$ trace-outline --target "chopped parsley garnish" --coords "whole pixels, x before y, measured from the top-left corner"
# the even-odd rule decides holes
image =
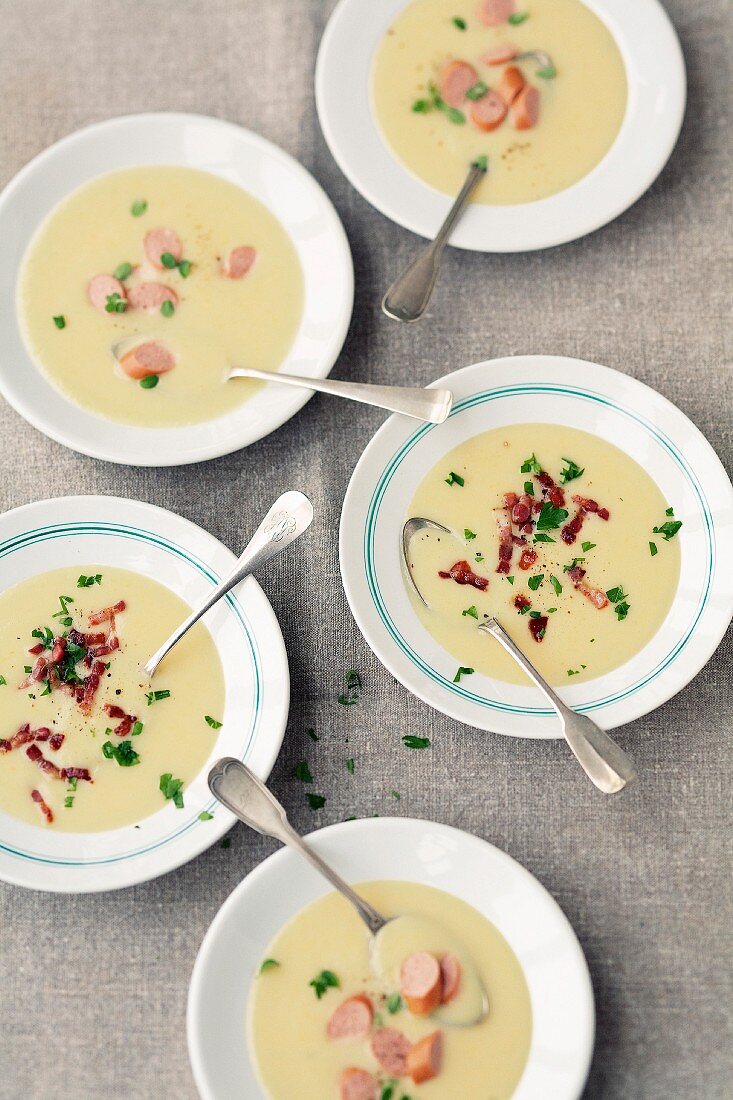
[[[542,612],[534,610],[536,611],[530,611],[529,613],[531,618],[539,618],[541,617],[541,613]]]
[[[466,541],[472,541],[477,537],[475,532],[465,527],[464,532],[464,537]]]
[[[544,578],[544,574],[540,574],[530,577],[528,580],[528,586],[532,591],[536,591],[540,587],[542,583]]]
[[[139,763],[139,755],[133,748],[129,740],[122,740],[116,745],[107,740],[102,746],[102,752],[106,759],[115,759],[120,767],[130,767]]]
[[[163,317],[169,318],[173,316],[175,309],[173,302],[169,300],[167,300],[162,303],[160,311]]]
[[[358,700],[360,691],[362,684],[360,674],[354,670],[349,670],[345,676],[347,692],[341,694],[337,697],[337,701],[340,705],[347,706],[354,705]]]
[[[649,550],[652,557],[657,555],[658,551],[657,544],[652,541],[649,541]]]
[[[64,315],[54,315],[53,318],[53,322],[57,329],[61,330],[66,327],[66,320]]]
[[[103,575],[99,574],[88,576],[81,574],[77,581],[77,588],[91,587],[95,584],[101,584]]]
[[[534,487],[532,481],[524,481],[524,491],[527,495],[534,496]]]
[[[484,560],[484,555],[478,552],[475,556],[475,560],[478,564]]]
[[[465,617],[469,616],[475,618],[473,619],[478,619],[478,613],[476,605],[471,605],[470,607],[462,611],[462,616]]]
[[[569,514],[566,509],[554,506],[550,501],[545,501],[539,514],[536,527],[538,532],[559,528]]]
[[[432,101],[432,106],[446,114],[447,118],[453,123],[458,125],[465,124],[466,120],[465,114],[459,110],[448,105],[440,95],[434,83],[430,82],[429,89]]]
[[[43,681],[44,685],[44,689],[41,693],[40,698],[51,694],[51,686],[50,681],[51,680],[47,679]]]
[[[557,71],[553,65],[549,65],[536,70],[536,76],[537,76],[543,79],[553,79],[557,75]]]
[[[293,774],[295,778],[307,784],[310,784],[314,781],[308,764],[306,760],[302,760],[295,766]]]
[[[53,632],[47,627],[43,628],[36,628],[31,631],[31,636],[39,639],[45,648],[51,648],[54,642]]]
[[[569,572],[587,559],[583,557],[574,557],[570,564],[563,566],[563,572]]]
[[[222,840],[220,844],[220,848],[225,849],[229,849],[231,846],[231,838],[227,837]]]
[[[563,456],[562,462],[567,463],[567,467],[561,470],[560,476],[562,484],[566,484],[580,477],[584,472],[584,468],[579,467],[573,460]]]
[[[538,474],[542,472],[542,467],[533,452],[530,457],[523,462],[520,468],[520,472],[525,473],[531,473]]]
[[[431,108],[431,104],[429,100],[425,99],[418,99],[412,103],[412,111],[415,113],[428,113]]]
[[[380,1094],[379,1100],[395,1100],[395,1084],[391,1082],[387,1082],[382,1087]]]
[[[451,486],[455,484],[462,488],[465,484],[465,480],[462,476],[458,474],[453,471],[451,471],[445,481],[445,483]]]
[[[517,12],[509,15],[507,21],[512,25],[519,25],[526,21],[529,17],[529,12]]]
[[[204,716],[205,721],[211,728],[216,730],[221,728],[223,724],[222,722],[215,719],[209,715]]]
[[[130,211],[133,217],[138,217],[146,212],[148,205],[147,200],[137,200],[132,203]]]
[[[165,252],[160,255],[160,261],[163,267],[170,270],[176,268],[177,264],[177,260],[173,254],[169,252]]]
[[[524,615],[528,613],[530,607],[529,603],[523,604],[517,609],[520,615]]]
[[[191,267],[191,261],[183,259],[178,263],[178,268],[180,273],[183,278],[187,278],[190,273]]]
[[[623,586],[617,586],[606,592],[607,598],[613,603],[617,603],[625,598],[627,594],[623,591]]]
[[[614,605],[614,610],[617,615],[619,621],[625,620],[630,610],[630,605],[625,601]]]
[[[267,971],[280,967],[280,962],[272,958],[266,958],[262,963],[260,967],[259,973],[262,974],[266,973]]]
[[[507,575],[505,578],[508,583],[513,586],[514,585],[514,581],[515,579],[513,575]]]
[[[673,507],[670,507],[665,510],[665,515],[669,517],[674,516],[674,511]]]
[[[203,822],[208,821],[213,819],[213,814],[207,811],[203,811],[198,815],[198,820]]]
[[[665,541],[668,541],[675,536],[683,524],[682,521],[676,520],[669,520],[662,524],[663,525],[653,527],[653,533],[662,535]]]
[[[580,670],[576,670],[568,669],[567,672],[567,676],[569,677],[580,674]]]
[[[482,81],[477,81],[466,93],[467,98],[472,101],[477,101],[487,94],[488,90],[488,86]]]
[[[589,541],[583,541],[582,544],[582,551],[587,552],[596,547],[597,544]]]
[[[340,983],[338,978],[332,971],[323,969],[309,984],[313,988],[318,999],[321,999],[326,993],[329,988],[340,988]]]
[[[126,299],[122,298],[118,292],[113,292],[107,296],[105,307],[106,312],[111,313],[124,313],[127,308],[127,303]]]
[[[462,31],[465,31],[467,27],[467,23],[463,18],[459,17],[453,17],[451,21],[456,28]]]
[[[386,1005],[387,1009],[390,1014],[395,1014],[402,1009],[403,1005],[402,997],[399,993],[395,993],[388,996],[386,1000]]]
[[[115,269],[114,276],[120,281],[125,281],[132,274],[133,268],[129,262],[123,262]]]
[[[460,683],[462,676],[469,675],[474,673],[474,669],[470,667],[463,666],[459,666],[453,680],[454,683]]]
[[[317,742],[319,739],[318,735],[315,733],[314,729],[310,728],[307,731],[308,736],[312,741]]]
[[[390,791],[391,795],[391,796],[397,800],[401,800],[401,797],[400,793],[395,790]]]
[[[177,809],[184,808],[184,803],[182,791],[183,785],[183,780],[173,778],[172,773],[165,773],[160,776],[159,788],[166,800],[172,800]]]
[[[351,758],[346,760],[346,767],[348,772],[353,775],[355,770],[355,762],[353,758]]]
[[[310,807],[313,810],[317,810],[323,807],[326,802],[326,797],[307,792],[306,796]]]
[[[74,795],[70,795],[65,797],[64,802],[64,808],[72,808],[74,803]]]
[[[152,705],[153,702],[159,701],[170,697],[171,693],[167,688],[163,690],[155,690],[146,693],[147,706]]]
[[[58,597],[61,608],[60,611],[53,613],[53,617],[60,618],[68,615],[68,610],[67,605],[74,602],[73,598],[68,596],[60,596]]]
[[[0,686],[4,686],[7,685],[7,681],[5,677],[6,676],[0,675]]]
[[[555,594],[559,596],[562,593],[563,587],[557,577],[553,575],[550,575],[549,580],[555,592]]]
[[[544,532],[537,534],[533,537],[533,543],[555,543],[556,540]]]
[[[151,374],[140,379],[139,384],[143,389],[151,389],[157,387],[159,380],[159,376],[156,374]]]
[[[472,166],[480,169],[484,172],[488,170],[488,159],[487,155],[480,155],[472,162]]]
[[[402,740],[405,747],[412,749],[425,749],[429,747],[431,743],[428,738],[415,735],[403,735]]]

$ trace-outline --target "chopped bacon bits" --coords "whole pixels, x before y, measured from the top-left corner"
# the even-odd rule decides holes
[[[91,711],[93,700],[100,684],[101,677],[105,671],[105,666],[103,662],[99,661],[94,661],[91,668],[90,674],[84,678],[82,685],[77,687],[76,692],[76,698],[80,709],[83,713],[88,715]]]
[[[554,507],[564,507],[565,503],[565,495],[563,489],[555,483],[554,479],[546,471],[542,471],[534,475],[536,479],[542,487],[542,494],[545,499],[549,500]]]
[[[38,765],[41,770],[55,778],[61,778],[61,772],[51,761],[44,757],[40,749],[34,744],[30,744],[26,749],[26,754],[30,760]]]
[[[516,608],[521,611],[523,608],[527,608],[531,607],[531,601],[525,594],[519,594],[515,596],[513,603]]]
[[[46,678],[48,671],[48,661],[43,657],[39,657],[33,667],[31,674],[31,679],[37,682],[39,682]]]
[[[103,608],[97,611],[90,612],[88,617],[90,625],[98,625],[104,622],[107,622],[113,619],[115,615],[124,611],[126,607],[125,600],[121,600],[109,607]]]
[[[53,648],[52,647],[50,660],[51,664],[57,664],[62,661],[66,653],[67,643],[65,638],[59,637],[54,640]]]
[[[31,791],[31,798],[38,805],[40,810],[43,814],[48,824],[53,824],[54,816],[52,811],[43,798],[41,794],[36,788]]]
[[[520,527],[527,523],[530,519],[532,514],[533,502],[532,498],[527,494],[522,494],[514,505],[511,511],[511,518],[513,523]]]
[[[34,655],[38,655],[43,652],[44,648],[45,648],[43,644],[39,642],[34,645],[28,649],[27,653]]]
[[[77,767],[65,767],[60,770],[60,778],[66,781],[67,780],[73,779],[90,782],[93,782],[92,776],[88,769]]]
[[[528,622],[529,630],[532,636],[536,642],[540,643],[543,639],[545,635],[548,623],[548,616],[542,615],[535,618],[530,618]]]
[[[609,602],[608,598],[603,590],[592,585],[585,581],[586,571],[579,566],[575,565],[568,570],[568,576],[575,588],[600,610],[608,606]]]
[[[115,719],[121,719],[118,725],[114,728],[113,733],[120,737],[124,737],[129,734],[134,724],[137,720],[137,716],[128,714],[120,707],[115,704],[105,704],[104,709],[110,718]]]
[[[531,548],[526,548],[522,553],[519,562],[519,568],[523,570],[528,570],[533,566],[537,559],[537,551]]]
[[[508,574],[510,570],[513,550],[513,536],[511,523],[507,520],[499,520],[499,559],[496,572],[502,574]]]
[[[475,574],[466,560],[462,560],[455,563],[449,571],[439,571],[439,576],[444,579],[451,579],[460,585],[469,585],[481,590],[485,590],[489,584],[488,578],[484,578]]]
[[[561,537],[566,544],[570,545],[574,543],[583,525],[586,515],[595,514],[603,520],[607,521],[610,517],[610,511],[604,507],[599,507],[598,503],[591,498],[584,498],[575,494],[572,499],[578,506],[574,517],[561,529]]]

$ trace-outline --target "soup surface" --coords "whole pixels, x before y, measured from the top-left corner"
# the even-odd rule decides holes
[[[339,894],[329,894],[305,908],[271,941],[262,970],[254,980],[248,1007],[249,1043],[265,1093],[273,1100],[321,1100],[343,1096],[343,1075],[358,1071],[374,1078],[377,1098],[390,1083],[396,1096],[435,1098],[489,1096],[494,1100],[509,1098],[516,1088],[528,1056],[532,1027],[529,992],[519,962],[505,939],[491,923],[467,903],[440,890],[409,882],[390,881],[361,884],[357,889],[386,916],[407,915],[403,929],[388,944],[386,968],[370,965],[370,934],[347,902]],[[449,1006],[426,1015],[414,1015],[401,995],[397,959],[400,951],[437,951],[450,947],[458,940],[488,993],[488,1014],[473,1026],[450,1026]],[[418,1084],[399,1064],[401,1051],[436,1033],[441,1033],[442,1053],[435,1076]],[[332,1019],[345,1001],[354,996],[368,1003],[364,1033],[334,1037]],[[425,921],[445,930],[446,942],[424,930]],[[397,1064],[387,1070],[381,1060],[386,1050],[397,1055]],[[459,983],[456,1006],[463,994]]]
[[[660,628],[670,608],[679,581],[680,559],[673,508],[644,469],[613,445],[586,432],[554,425],[528,424],[500,428],[473,437],[442,458],[424,478],[410,504],[408,515],[434,519],[459,537],[428,530],[414,536],[411,544],[412,576],[428,607],[412,593],[416,612],[431,635],[465,669],[458,681],[473,670],[509,682],[526,683],[525,675],[494,639],[476,630],[483,618],[494,615],[550,682],[557,684],[600,677],[634,657]]]
[[[482,21],[483,4],[478,0],[413,0],[395,19],[380,42],[373,61],[371,88],[373,111],[388,146],[410,171],[436,189],[455,196],[464,181],[470,162],[487,155],[489,171],[474,192],[473,201],[489,204],[526,203],[555,194],[582,179],[602,160],[619,132],[626,108],[627,83],[623,58],[608,28],[581,0],[528,0],[515,6],[508,0],[493,0],[502,22],[488,26]],[[549,55],[551,67],[532,59],[513,59],[512,52],[540,50]],[[520,77],[526,84],[515,103]],[[505,63],[496,63],[495,58],[505,56]]]
[[[27,347],[49,378],[70,400],[103,417],[141,426],[173,426],[213,419],[232,410],[254,393],[259,384],[242,379],[224,381],[231,366],[243,365],[274,371],[281,365],[299,327],[303,306],[303,275],[295,249],[280,222],[257,200],[233,184],[206,172],[173,166],[152,166],[121,170],[95,179],[66,198],[46,219],[31,242],[21,268],[18,289],[18,311]],[[136,368],[124,354],[150,341],[163,350]]]
[[[191,611],[189,607],[165,586],[131,571],[91,564],[82,569],[63,568],[31,578],[0,594],[0,809],[33,824],[69,832],[101,831],[136,822],[164,807],[168,797],[185,806],[186,785],[201,771],[217,735],[205,715],[219,723],[224,707],[223,669],[209,631],[199,622],[164,661],[151,685],[139,668]],[[79,588],[82,576],[92,583]]]

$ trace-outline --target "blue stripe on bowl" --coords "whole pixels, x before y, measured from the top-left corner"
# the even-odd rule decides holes
[[[680,640],[649,674],[624,690],[575,708],[581,711],[593,711],[624,699],[640,690],[663,672],[674,660],[688,642],[708,602],[717,553],[712,515],[704,493],[693,471],[669,438],[643,417],[596,392],[547,383],[543,384],[517,384],[475,394],[456,404],[451,413],[451,418],[479,405],[520,395],[563,395],[610,408],[639,425],[672,457],[690,486],[699,504],[703,519],[708,548],[704,589],[690,624]],[[390,637],[414,665],[434,683],[468,701],[493,710],[525,716],[550,716],[555,713],[551,709],[517,706],[481,696],[445,678],[428,665],[412,648],[399,631],[386,607],[374,566],[374,538],[380,508],[388,486],[406,456],[436,425],[425,425],[413,433],[391,459],[377,483],[368,508],[364,536],[364,561],[367,583],[378,613]]]
[[[136,540],[152,544],[185,561],[214,584],[221,580],[203,561],[179,545],[154,533],[132,526],[121,524],[80,521],[73,523],[53,525],[32,529],[0,543],[0,559],[34,544],[81,535],[91,534]],[[39,863],[62,866],[91,866],[116,863],[141,856],[165,846],[191,830],[198,822],[199,809],[195,816],[186,821],[181,827],[155,843],[109,857],[94,859],[70,860],[52,857],[0,843],[0,849],[16,857]],[[262,689],[262,671],[258,646],[236,597],[229,593],[225,599],[240,625],[248,645],[254,680],[255,703],[246,739],[240,758],[246,761],[261,711]],[[213,799],[206,809],[212,810],[217,803]]]

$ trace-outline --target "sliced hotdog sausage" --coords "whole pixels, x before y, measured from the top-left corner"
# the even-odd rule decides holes
[[[519,51],[517,47],[508,43],[507,45],[497,47],[487,52],[482,59],[488,66],[495,66],[505,64],[514,59]]]
[[[442,1032],[438,1030],[426,1036],[411,1047],[407,1057],[407,1071],[416,1085],[436,1077],[440,1073],[442,1062]]]
[[[350,997],[343,1001],[332,1014],[327,1025],[327,1034],[330,1039],[353,1038],[363,1038],[369,1033],[373,1020],[373,1007],[369,998],[363,994],[358,994]]]
[[[232,279],[238,279],[242,278],[249,272],[255,261],[257,254],[256,249],[251,246],[243,245],[233,248],[222,263],[222,274],[226,277]]]
[[[512,65],[507,67],[503,74],[497,89],[498,93],[509,107],[513,101],[525,85],[524,77],[518,67]]]
[[[467,92],[478,82],[478,74],[473,66],[463,60],[455,60],[448,63],[442,70],[440,75],[441,93],[444,100],[450,107],[459,108],[464,104]]]
[[[119,363],[123,372],[132,379],[139,380],[150,375],[158,375],[166,373],[175,367],[175,358],[172,352],[162,344],[156,341],[147,341],[133,348],[121,356]]]
[[[392,1077],[401,1077],[406,1075],[407,1069],[407,1057],[412,1045],[409,1040],[400,1030],[393,1028],[381,1028],[374,1033],[371,1043],[372,1052],[383,1070]]]
[[[145,236],[143,246],[146,255],[151,264],[160,269],[165,269],[166,265],[162,262],[161,257],[166,253],[172,255],[177,263],[182,259],[183,251],[181,240],[173,229],[166,228],[151,229]]]
[[[142,282],[130,288],[127,296],[128,304],[132,309],[141,309],[149,313],[154,314],[159,312],[164,302],[169,301],[175,308],[178,303],[178,296],[172,289],[161,283],[153,282]]]
[[[440,1004],[441,994],[441,976],[439,963],[435,957],[427,952],[416,952],[406,958],[402,965],[400,974],[401,992],[411,1012],[416,1015],[425,1015],[431,1012]]]
[[[379,1092],[379,1084],[376,1078],[365,1070],[355,1067],[348,1067],[343,1071],[339,1080],[339,1094],[340,1100],[378,1100]]]
[[[531,85],[526,85],[515,98],[510,109],[512,123],[517,130],[525,130],[533,127],[537,123],[539,116],[540,94],[538,89]]]
[[[471,103],[470,116],[473,123],[484,132],[490,132],[497,128],[503,121],[507,113],[507,107],[502,97],[495,90],[491,90],[479,99]]]
[[[87,295],[90,302],[96,309],[106,313],[107,300],[110,295],[117,294],[121,300],[126,298],[126,292],[122,283],[113,276],[100,274],[91,278],[87,286]]]
[[[479,9],[478,16],[480,21],[483,25],[493,27],[505,23],[514,12],[515,8],[514,0],[482,0]]]
[[[461,975],[461,967],[457,958],[453,954],[448,953],[440,960],[441,982],[441,1004],[449,1004],[457,995],[460,987]]]

